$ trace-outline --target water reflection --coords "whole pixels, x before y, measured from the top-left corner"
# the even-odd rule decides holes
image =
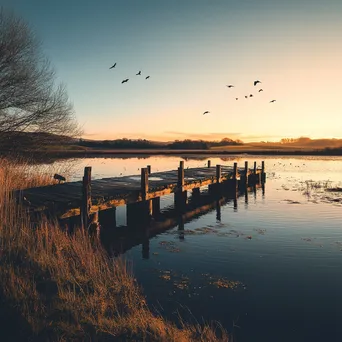
[[[160,198],[152,199],[152,205],[154,209],[151,216],[142,215],[141,208],[149,205],[149,201],[141,202],[127,208],[127,212],[126,225],[116,227],[115,214],[115,208],[106,210],[99,216],[99,220],[101,227],[101,240],[104,246],[112,255],[117,256],[124,253],[137,245],[142,245],[142,255],[144,259],[148,259],[150,251],[149,244],[150,239],[173,228],[178,227],[178,236],[180,241],[185,240],[185,224],[214,211],[216,212],[216,221],[221,222],[221,207],[226,205],[232,202],[234,212],[238,212],[238,197],[247,195],[253,192],[256,197],[257,188],[261,188],[261,184],[257,186],[241,189],[234,193],[221,191],[212,191],[208,189],[202,192],[198,189],[194,189],[189,199],[186,191],[180,194],[180,198],[175,197],[174,204],[166,206],[163,210],[160,210]]]

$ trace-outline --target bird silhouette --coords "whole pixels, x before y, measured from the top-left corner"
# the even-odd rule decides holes
[[[258,92],[264,91],[263,90],[263,89],[259,89]]]
[[[257,80],[255,81],[254,82],[254,86],[257,86],[255,85],[262,82],[258,80]]]
[[[135,75],[141,75],[141,71],[140,71]]]
[[[253,94],[250,94],[249,97],[253,97]]]
[[[206,111],[202,114],[204,115],[210,113],[209,111]]]
[[[54,174],[53,178],[59,181],[60,184],[61,182],[62,181],[66,181],[66,178],[58,174]]]
[[[150,78],[150,76],[148,76],[144,79],[146,79]]]
[[[232,85],[227,85],[228,89],[229,88],[235,87]]]
[[[124,83],[128,82],[129,79],[124,79],[121,83],[123,84]]]
[[[248,97],[249,96],[245,96],[246,100]]]
[[[238,100],[238,98],[235,99]]]
[[[277,101],[275,100],[271,100],[270,103]]]
[[[115,67],[117,63],[114,64],[114,65],[109,68],[110,69],[115,68]]]

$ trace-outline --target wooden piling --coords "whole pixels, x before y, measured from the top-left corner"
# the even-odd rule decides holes
[[[257,165],[256,160],[254,163],[254,167],[253,171],[254,175],[256,175]]]
[[[147,165],[148,174],[150,175],[151,173],[151,165]]]
[[[180,161],[180,163],[179,167],[184,169],[184,161]]]
[[[208,169],[209,168],[211,167],[211,162],[212,161],[208,160],[207,165]]]
[[[265,166],[265,162],[263,161],[262,161],[262,168],[261,181],[263,184],[266,180]]]
[[[237,178],[237,162],[234,163],[233,172],[233,179],[236,180]]]
[[[184,162],[183,164],[179,164],[181,165],[178,169],[178,183],[177,181],[178,189],[179,191],[183,192],[184,184]]]
[[[99,211],[99,222],[101,226],[101,229],[107,230],[112,229],[116,227],[116,207],[112,207],[114,208],[111,208]]]
[[[249,172],[248,167],[248,161],[245,161],[245,163],[244,172],[245,172],[243,180],[244,185],[248,184],[248,170]]]
[[[91,167],[85,167],[84,170],[83,182],[82,187],[82,202],[80,210],[81,212],[81,224],[83,229],[87,229],[90,223],[90,209],[92,204],[91,201]]]
[[[147,199],[148,197],[148,192],[149,188],[148,183],[148,169],[146,168],[142,168],[141,171],[141,193],[142,199],[143,201]]]
[[[160,197],[157,197],[152,199],[152,214],[154,217],[158,217],[160,214]]]
[[[221,182],[221,165],[216,165],[216,182],[219,183]]]

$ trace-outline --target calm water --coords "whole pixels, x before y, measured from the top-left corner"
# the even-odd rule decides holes
[[[216,320],[233,333],[237,341],[341,341],[342,293],[342,194],[325,191],[324,186],[342,186],[342,158],[320,157],[253,157],[249,156],[221,158],[210,157],[212,165],[219,164],[232,165],[236,160],[241,167],[246,159],[251,165],[255,159],[259,165],[265,159],[267,178],[264,195],[261,190],[249,194],[248,200],[243,196],[238,198],[236,208],[231,201],[220,207],[222,217],[218,220],[216,208],[184,225],[184,235],[180,235],[176,227],[147,240],[144,247],[140,244],[128,250],[125,255],[132,263],[135,275],[142,286],[149,302],[153,307],[171,320],[177,320],[178,314],[193,322]],[[73,179],[80,179],[83,166],[91,165],[94,178],[132,174],[139,174],[139,168],[152,164],[152,171],[177,169],[181,157],[152,157],[148,158],[96,158],[79,160],[73,167]],[[185,160],[185,167],[205,166],[207,157]],[[117,225],[125,225],[125,207],[117,211]],[[173,198],[168,196],[162,199],[162,206],[165,210],[173,204]],[[146,243],[149,248],[149,259],[146,254]]]

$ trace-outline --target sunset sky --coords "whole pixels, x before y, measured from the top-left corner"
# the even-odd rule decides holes
[[[85,132],[84,137],[94,139],[112,139],[124,137],[164,140],[191,138],[220,139],[225,136],[245,141],[276,140],[285,137],[309,136],[313,138],[342,138],[342,0],[217,0],[213,1],[193,0],[99,0],[95,1],[67,0],[1,0],[3,6],[26,19],[41,40],[44,51],[57,71],[58,79],[66,84],[70,98],[74,105],[77,117]],[[262,81],[261,85],[252,86],[255,79]],[[115,69],[108,70],[114,62],[118,63]],[[235,88],[227,89],[226,84],[234,84]],[[120,84],[124,78],[130,78],[126,84]],[[254,93],[253,99],[243,97]],[[135,75],[141,69],[142,76]],[[258,93],[260,86],[265,91]],[[276,98],[275,104],[268,102]],[[211,114],[201,115],[208,110]]]

